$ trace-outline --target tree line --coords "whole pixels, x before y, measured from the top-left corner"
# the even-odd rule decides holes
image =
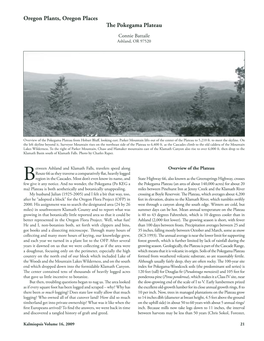
[[[185,109],[186,103],[179,109],[171,103],[154,107],[145,107],[146,116],[150,117],[145,121],[139,116],[143,113],[139,111],[138,116],[131,114],[121,106],[117,104],[111,104],[106,99],[100,98],[94,102],[91,110],[84,117],[84,121],[77,118],[72,108],[72,93],[69,89],[65,77],[61,76],[55,84],[54,88],[51,88],[47,100],[49,105],[47,125],[49,127],[58,133],[62,131],[69,134],[78,135],[78,130],[81,134],[90,133],[101,135],[116,135],[128,131],[139,131],[164,130],[169,129],[177,135],[184,136],[244,136],[245,132],[245,118],[244,105],[245,83],[245,69],[242,65],[235,70],[238,80],[234,83],[237,93],[236,97],[230,97],[227,105],[229,112],[225,117],[218,111],[217,106],[213,107],[206,89],[204,86],[199,86],[198,90],[195,94],[189,106],[189,108]],[[34,111],[30,110],[27,115],[33,122]]]

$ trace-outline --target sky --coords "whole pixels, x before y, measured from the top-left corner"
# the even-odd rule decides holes
[[[161,76],[177,78],[222,81],[226,80],[233,81],[237,80],[235,69],[244,65],[244,52],[239,51],[233,52],[218,52],[214,51],[208,52],[151,52],[140,52],[136,51],[120,52],[116,51],[110,52],[94,52],[90,51],[80,52],[30,52],[24,51],[24,71],[31,72],[49,74],[75,73],[89,76],[104,77],[111,77],[115,78],[120,77],[153,76]]]

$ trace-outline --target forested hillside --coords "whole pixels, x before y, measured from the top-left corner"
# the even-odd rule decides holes
[[[153,132],[160,132],[161,136],[170,133],[175,135],[194,136],[244,136],[244,90],[239,88],[237,84],[232,82],[205,82],[194,80],[185,80],[161,77],[109,78],[90,77],[82,75],[68,74],[59,75],[39,74],[24,72],[24,136],[79,136],[96,135],[100,136],[123,135],[129,136],[129,131],[134,137],[138,133],[148,132],[148,136]]]

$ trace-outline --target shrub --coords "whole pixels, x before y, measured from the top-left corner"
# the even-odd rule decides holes
[[[184,126],[179,129],[179,135],[190,136],[209,136],[213,134],[215,130],[215,128],[212,121],[202,121],[204,122],[198,121],[194,121],[196,122],[192,122],[188,123]]]

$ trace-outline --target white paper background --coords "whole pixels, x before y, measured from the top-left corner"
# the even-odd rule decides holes
[[[4,158],[1,169],[3,191],[1,197],[1,226],[2,232],[1,245],[1,336],[1,340],[71,340],[77,338],[83,340],[182,340],[248,340],[252,338],[263,340],[262,324],[263,320],[263,264],[262,246],[263,228],[263,150],[262,133],[263,129],[262,78],[263,46],[263,21],[260,1],[223,1],[219,2],[207,1],[165,1],[160,2],[142,1],[75,1],[48,1],[42,2],[32,1],[14,2],[2,5],[1,27],[2,37],[1,55],[2,59],[1,105],[2,119],[1,150]],[[59,165],[132,165],[132,174],[149,175],[169,175],[166,166],[198,165],[202,164],[216,166],[218,176],[247,176],[247,261],[246,268],[247,276],[246,317],[199,316],[153,317],[137,316],[136,307],[136,297],[132,299],[133,313],[129,314],[124,313],[105,317],[84,317],[74,320],[76,326],[72,328],[36,327],[23,327],[23,322],[29,322],[23,315],[22,304],[22,187],[24,176],[24,166]],[[23,123],[23,51],[100,50],[130,50],[205,50],[246,51],[246,135],[247,151],[243,153],[168,153],[150,154],[136,153],[108,158],[93,157],[75,158],[64,157],[60,158],[26,157],[22,155]],[[150,45],[116,44],[118,29],[105,27],[108,21],[117,22],[138,23],[142,22],[161,23],[163,28],[142,30],[142,34],[149,32],[153,41]],[[81,16],[86,15],[99,17],[98,22],[41,22],[35,23],[23,21],[23,15],[32,16]],[[119,33],[133,33],[133,30],[123,29]],[[40,316],[34,321],[45,321]],[[245,322],[245,327],[240,327],[240,322]],[[136,224],[134,224],[134,236],[136,236]],[[117,67],[111,64],[109,68]]]

